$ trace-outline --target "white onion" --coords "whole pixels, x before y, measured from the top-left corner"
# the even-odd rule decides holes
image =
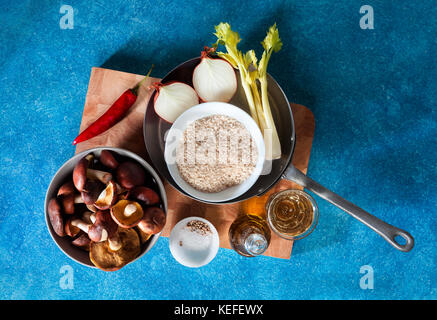
[[[208,102],[212,101],[229,102],[236,92],[237,90],[237,80],[234,68],[226,61],[220,58],[212,58],[208,56],[208,52],[207,48],[202,54],[201,62],[195,67],[193,74],[193,86],[199,96],[203,101]]]
[[[159,117],[160,117],[166,121],[172,123],[186,110],[195,105],[199,104],[199,98],[193,87],[181,82],[173,82],[165,84],[156,83],[152,86],[157,90],[154,101],[154,108]]]

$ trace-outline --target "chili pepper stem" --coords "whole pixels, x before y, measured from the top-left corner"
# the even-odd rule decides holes
[[[140,81],[135,87],[131,88],[131,91],[136,95],[138,95],[138,91],[141,86],[149,76],[154,67],[153,63],[149,71],[145,77],[145,78]]]

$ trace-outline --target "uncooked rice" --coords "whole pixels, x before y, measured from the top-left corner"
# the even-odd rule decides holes
[[[210,193],[219,192],[231,187],[242,183],[251,175],[256,166],[258,155],[257,147],[250,133],[241,122],[233,118],[222,115],[213,115],[196,120],[187,127],[180,142],[176,150],[176,161],[179,172],[182,178],[190,185],[197,190]]]

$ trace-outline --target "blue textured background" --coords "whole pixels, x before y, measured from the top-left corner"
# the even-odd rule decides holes
[[[437,177],[436,126],[436,69],[437,1],[253,1],[200,1],[190,3],[186,1],[2,1],[0,16],[0,298],[5,299],[403,299],[437,298],[436,245],[436,181]],[[178,264],[170,254],[167,238],[161,238],[146,257],[114,273],[106,273],[86,268],[68,259],[52,242],[44,222],[43,207],[46,188],[59,166],[75,153],[71,143],[78,132],[91,68],[97,66],[144,74],[151,64],[155,64],[154,76],[161,77],[177,64],[198,55],[202,47],[214,42],[213,25],[226,20],[242,35],[242,49],[258,48],[269,25],[277,22],[284,45],[282,50],[273,56],[269,69],[292,101],[308,106],[315,114],[316,128],[309,168],[310,176],[384,220],[410,232],[416,238],[416,246],[411,253],[402,253],[392,248],[376,234],[338,209],[317,198],[320,209],[320,222],[311,237],[296,242],[290,261],[264,257],[245,259],[230,250],[221,249],[213,262],[201,269],[189,269]],[[359,8],[365,4],[374,6],[375,30],[361,30]],[[61,4],[70,4],[74,9],[74,30],[60,30]],[[374,270],[374,290],[360,289],[360,267],[370,265]],[[64,291],[60,286],[61,268],[68,264],[74,269],[74,289]]]

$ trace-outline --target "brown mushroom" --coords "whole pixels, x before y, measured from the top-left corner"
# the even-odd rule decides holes
[[[132,161],[127,161],[120,164],[117,169],[116,174],[117,180],[120,185],[125,188],[130,189],[136,186],[143,185],[147,176],[143,167],[137,163]]]
[[[83,202],[87,205],[93,205],[97,200],[102,191],[105,189],[105,185],[102,182],[94,180],[87,180],[85,184],[81,193],[81,195]]]
[[[74,185],[78,191],[82,192],[85,186],[88,179],[97,180],[101,182],[106,185],[112,178],[112,174],[107,172],[91,169],[89,168],[91,160],[89,155],[79,160],[75,167],[73,171],[73,181]]]
[[[51,224],[54,231],[58,236],[63,237],[65,236],[63,219],[62,216],[62,211],[61,206],[56,198],[53,198],[49,201],[48,206],[48,213]]]
[[[157,207],[149,207],[144,211],[144,215],[142,219],[138,224],[138,227],[144,232],[150,234],[155,234],[160,232],[163,228],[166,222],[166,216],[163,210]]]
[[[61,197],[64,210],[64,213],[67,214],[71,215],[75,213],[75,205],[78,204],[83,204],[84,202],[80,194],[76,194],[72,193],[70,194],[66,194]]]
[[[89,246],[91,241],[86,233],[81,231],[79,235],[72,241],[72,244],[83,249],[87,251],[89,251]]]
[[[68,220],[65,226],[65,230],[74,235],[78,234],[80,230],[86,233],[88,233],[90,228],[91,228],[92,224],[85,221],[76,217],[77,218],[72,218]]]
[[[94,213],[97,212],[98,209],[92,204],[88,205],[85,206],[89,209],[87,210],[89,210]]]
[[[82,214],[82,220],[90,224],[94,224],[96,220],[96,216],[95,213],[87,211]]]
[[[153,234],[149,234],[144,232],[137,226],[134,227],[134,228],[137,232],[139,236],[141,244],[143,244],[147,241],[149,240],[152,235]]]
[[[110,210],[112,218],[120,227],[125,228],[130,228],[138,224],[143,217],[144,214],[141,206],[138,202],[127,200],[120,200]]]
[[[115,158],[112,152],[108,150],[103,150],[100,155],[100,157],[99,159],[102,164],[107,167],[111,169],[115,169],[117,168],[119,164],[117,160]]]
[[[74,238],[75,237],[81,232],[81,230],[77,225],[75,222],[74,224],[71,222],[78,220],[77,218],[71,218],[67,220],[64,227],[65,234],[66,234],[69,236]]]
[[[117,187],[115,182],[114,181],[110,181],[107,185],[105,189],[100,193],[94,204],[95,207],[101,210],[106,210],[108,209],[116,202],[117,198]]]
[[[98,242],[91,241],[90,246],[90,259],[97,268],[106,271],[114,271],[118,270],[136,258],[140,254],[141,250],[140,240],[137,232],[133,229],[123,229],[119,228],[118,234],[121,244],[121,248],[116,251],[111,250],[108,241]]]
[[[65,195],[74,194],[75,192],[75,190],[74,185],[72,181],[69,181],[65,183],[59,188],[57,195],[59,197],[61,197]]]
[[[82,199],[81,199],[80,195],[76,194],[76,192],[72,181],[68,181],[61,186],[58,191],[57,196],[59,198],[62,203],[63,209],[64,209],[64,213],[70,215],[74,214],[75,210],[75,204],[79,203],[83,203]]]
[[[109,245],[112,251],[116,251],[121,248],[121,244],[118,238],[118,226],[112,219],[109,211],[102,211],[100,210],[95,213],[96,219],[93,225],[89,228],[88,235],[92,241],[96,242],[100,242],[108,240]]]
[[[128,194],[128,198],[132,198],[136,200],[142,201],[145,205],[154,205],[159,203],[160,202],[160,198],[159,196],[155,191],[150,188],[143,186],[136,186],[130,190]]]

